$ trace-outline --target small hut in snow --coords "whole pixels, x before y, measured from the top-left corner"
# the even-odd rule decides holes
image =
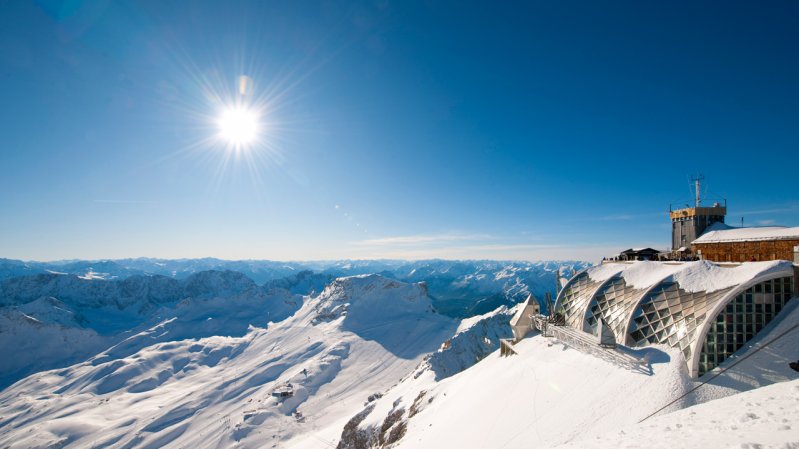
[[[520,309],[516,313],[510,321],[515,340],[517,342],[524,338],[533,327],[533,322],[532,317],[540,313],[540,306],[536,298],[530,293]]]

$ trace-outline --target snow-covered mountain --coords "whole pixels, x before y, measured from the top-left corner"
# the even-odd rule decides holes
[[[219,319],[214,300],[185,301],[173,310],[187,309],[129,336],[108,349],[73,366],[31,375],[0,393],[0,447],[42,447],[256,447],[303,444],[315,448],[335,439],[351,413],[372,395],[397,383],[458,328],[458,321],[435,313],[424,285],[403,283],[374,274],[335,280],[314,298],[307,297],[296,313],[286,319],[248,328],[242,335],[228,336],[214,335],[198,338],[194,326]],[[227,315],[234,315],[241,304],[231,304],[229,297],[221,302]],[[276,398],[282,392],[288,397]]]
[[[229,261],[212,258],[194,259],[164,259],[139,258],[135,259],[101,260],[72,260],[49,262],[25,261],[6,259],[0,259],[0,280],[24,275],[50,273],[72,274],[89,278],[104,279],[122,279],[137,275],[159,275],[182,279],[199,272],[212,270],[223,271],[236,271],[246,275],[259,284],[271,280],[289,276],[307,267],[301,263],[289,263],[270,261]]]
[[[139,258],[115,260],[90,261],[30,262],[0,259],[0,282],[14,277],[41,274],[72,274],[85,279],[124,280],[132,277],[157,275],[182,280],[202,271],[235,271],[249,278],[258,285],[268,284],[284,287],[292,283],[291,291],[298,294],[318,293],[324,285],[338,277],[375,273],[404,282],[426,282],[435,306],[442,313],[457,317],[466,317],[488,312],[501,305],[511,306],[525,298],[531,292],[542,297],[546,291],[555,292],[556,272],[561,271],[566,275],[589,265],[584,262],[571,261],[555,262],[452,261],[440,260],[408,261],[374,260],[302,262],[248,261],[228,261],[210,258],[173,260]]]
[[[385,277],[408,282],[424,282],[435,309],[441,314],[461,318],[485,313],[499,306],[510,306],[524,299],[530,291],[540,296],[554,287],[556,274],[560,269],[565,276],[586,264],[578,262],[541,262],[453,261],[359,261],[315,262],[287,264],[265,261],[232,262],[215,259],[178,260],[136,259],[112,261],[22,262],[3,259],[4,273],[28,273],[0,280],[0,331],[5,334],[7,360],[0,362],[0,388],[28,374],[45,369],[67,366],[123,338],[127,334],[153,324],[157,316],[174,314],[175,305],[182,301],[231,298],[256,304],[269,304],[248,315],[252,320],[218,332],[241,335],[248,324],[259,325],[269,320],[278,321],[296,311],[303,295],[316,295],[338,276],[380,272]],[[271,279],[261,285],[241,271],[225,270],[193,271],[204,267],[231,267],[243,269]],[[57,349],[59,340],[70,342],[66,348]],[[152,274],[156,270],[170,275]]]
[[[158,323],[163,323],[160,340],[203,337],[213,335],[242,336],[251,324],[264,325],[268,322],[283,320],[298,310],[303,301],[302,295],[292,293],[289,289],[271,285],[259,286],[241,273],[230,271],[204,271],[180,280],[162,276],[134,276],[120,280],[88,279],[74,275],[40,274],[7,279],[0,284],[0,330],[3,346],[0,362],[0,389],[32,372],[64,366],[79,361]],[[162,322],[167,318],[173,319],[166,324]]]
[[[381,275],[357,275],[324,282],[329,274],[307,271],[259,285],[237,272],[207,271],[185,278],[142,276],[110,281],[63,275],[35,275],[3,282],[1,369],[5,375],[13,362],[20,367],[63,353],[60,367],[27,375],[0,391],[0,447],[19,448],[67,447],[176,448],[460,447],[471,448],[551,447],[567,443],[574,447],[592,447],[600,434],[604,445],[638,447],[649,429],[663,437],[698,414],[713,411],[714,400],[798,377],[786,364],[795,359],[799,333],[787,334],[799,321],[799,300],[792,300],[777,319],[747,346],[769,345],[694,392],[697,382],[687,376],[681,354],[663,346],[628,350],[645,361],[638,368],[616,365],[535,334],[515,345],[518,356],[499,357],[499,339],[511,337],[508,320],[518,309],[505,307],[461,320],[437,312],[429,282],[409,283]],[[730,437],[729,441],[788,447],[798,440],[791,422],[783,422],[785,400],[757,396],[758,403],[736,401],[747,413],[733,416],[752,438]],[[685,393],[689,393],[642,427],[635,423]],[[703,415],[695,421],[732,431]],[[455,265],[448,271],[456,279],[466,276]],[[679,419],[664,414],[687,407]],[[790,335],[772,344],[773,335]],[[620,430],[637,436],[627,441]],[[739,361],[731,356],[721,367]],[[779,388],[780,393],[793,394],[793,389]],[[314,295],[297,294],[311,289]]]

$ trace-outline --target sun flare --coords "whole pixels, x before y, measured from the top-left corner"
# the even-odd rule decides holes
[[[245,147],[253,143],[258,136],[259,130],[259,115],[256,111],[243,107],[239,106],[225,109],[221,113],[218,120],[219,136],[230,145],[237,149]]]

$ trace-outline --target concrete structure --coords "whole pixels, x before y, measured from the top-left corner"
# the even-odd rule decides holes
[[[574,276],[556,298],[555,310],[562,315],[567,326],[597,336],[597,325],[605,324],[618,342],[627,346],[646,346],[652,344],[663,344],[679,349],[683,355],[689,374],[695,377],[705,374],[741,348],[776,317],[788,301],[799,295],[799,269],[789,262],[775,262],[722,266],[703,261],[683,263],[644,262],[626,263],[608,263],[586,269]]]
[[[717,203],[712,207],[689,207],[677,210],[670,210],[670,217],[672,224],[672,251],[678,251],[692,248],[692,242],[704,233],[706,229],[715,223],[724,223],[726,212],[726,207]]]
[[[691,249],[692,242],[704,233],[706,229],[715,223],[724,223],[726,212],[726,200],[723,206],[719,203],[714,203],[712,207],[702,207],[700,194],[701,188],[700,182],[704,179],[700,176],[694,179],[695,183],[695,206],[690,208],[687,204],[685,208],[674,210],[670,208],[670,217],[672,224],[672,251],[684,252]]]
[[[540,314],[540,305],[531,292],[520,309],[511,319],[510,324],[515,338],[515,342],[521,341],[533,327],[532,322],[534,316]]]
[[[702,259],[718,262],[733,262],[779,260],[798,261],[795,249],[799,244],[799,227],[788,228],[784,227],[768,227],[734,228],[714,226],[704,234],[692,242],[694,253],[700,255]]]
[[[697,258],[718,262],[733,262],[779,260],[785,260],[799,262],[799,255],[794,249],[799,243],[799,228],[769,227],[733,228],[724,224],[726,212],[726,204],[715,203],[712,207],[702,207],[700,195],[701,176],[695,179],[695,206],[676,210],[670,210],[670,217],[672,224],[672,254],[670,258],[677,260],[691,260]]]
[[[606,323],[600,318],[597,323],[596,330],[597,343],[603,347],[615,347],[616,343],[615,336],[612,331]]]

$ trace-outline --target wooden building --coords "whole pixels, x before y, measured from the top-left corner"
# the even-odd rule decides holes
[[[721,229],[720,225],[716,226],[692,242],[692,249],[694,253],[706,260],[718,262],[739,262],[754,261],[787,260],[799,263],[799,227],[766,227],[732,228]]]

